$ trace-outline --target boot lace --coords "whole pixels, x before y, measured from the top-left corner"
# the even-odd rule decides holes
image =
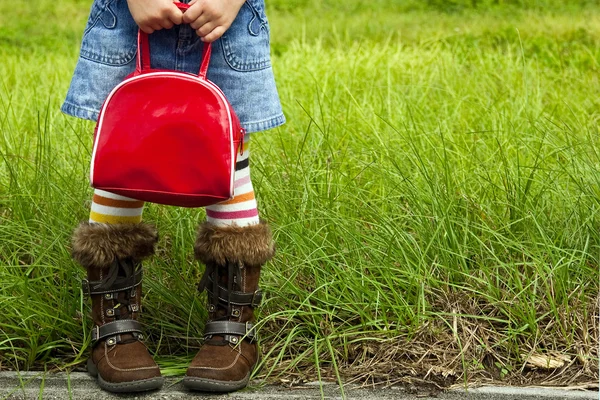
[[[225,268],[220,268],[216,265],[212,263],[208,263],[198,286],[200,292],[207,290],[209,305],[214,305],[214,314],[215,318],[211,321],[226,321],[233,317],[232,310],[231,293],[232,293],[241,276],[241,265],[226,263]],[[224,278],[225,274],[220,275],[219,272],[223,272],[223,270],[227,270],[227,299],[225,305],[219,298],[219,283],[220,279]],[[223,346],[229,343],[221,337],[221,339],[211,339],[204,342],[207,344]],[[208,290],[209,278],[212,282],[212,290]]]
[[[92,286],[93,289],[103,291],[109,291],[116,285],[124,285],[133,284],[136,267],[135,263],[130,259],[121,259],[115,258],[108,271],[105,277],[100,280],[98,284]],[[134,288],[112,292],[113,300],[116,304],[112,307],[114,308],[114,320],[129,319],[130,317],[131,294],[138,289],[135,286]],[[133,335],[128,335],[121,343],[129,343],[138,341]],[[119,295],[123,292],[123,296]]]

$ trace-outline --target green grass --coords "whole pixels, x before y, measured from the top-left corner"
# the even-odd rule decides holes
[[[288,123],[284,127],[253,137],[253,179],[263,217],[272,224],[278,247],[276,259],[264,270],[262,285],[269,295],[260,312],[264,367],[258,376],[297,382],[319,378],[370,383],[408,382],[423,378],[442,386],[497,380],[518,384],[581,384],[598,381],[598,307],[600,248],[600,147],[598,143],[600,39],[600,8],[590,2],[506,2],[485,7],[486,2],[396,2],[380,0],[371,10],[358,3],[295,1],[269,2],[274,67]],[[63,116],[58,110],[70,81],[89,1],[40,1],[30,9],[0,3],[0,298],[0,369],[69,369],[86,360],[90,337],[87,303],[78,287],[83,271],[69,258],[69,236],[79,220],[86,220],[91,192],[87,179],[93,124]],[[197,347],[206,312],[195,288],[202,268],[191,257],[195,229],[204,211],[152,206],[145,211],[145,219],[156,223],[161,233],[158,255],[147,265],[144,318],[151,347],[166,374],[182,374]],[[569,355],[571,362],[557,371],[532,370],[524,361],[529,354]]]

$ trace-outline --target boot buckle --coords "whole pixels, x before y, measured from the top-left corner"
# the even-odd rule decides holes
[[[253,292],[250,302],[250,306],[254,308],[258,306],[262,303],[262,291],[259,289],[258,289]]]
[[[90,286],[89,281],[88,279],[82,279],[81,284],[83,292],[85,296],[91,296],[91,290]]]
[[[251,322],[247,321],[245,323],[245,328],[246,332],[244,336],[247,339],[252,343],[256,341],[257,339],[254,325]]]
[[[97,326],[96,324],[92,330],[92,341],[96,341],[99,336],[100,336],[100,332],[98,324]]]

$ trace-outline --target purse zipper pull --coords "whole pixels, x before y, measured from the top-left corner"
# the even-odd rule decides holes
[[[245,129],[243,128],[240,129],[241,138],[240,142],[239,155],[243,155],[244,150],[243,149],[245,133]]]

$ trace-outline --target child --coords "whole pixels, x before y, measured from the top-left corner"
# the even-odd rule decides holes
[[[207,77],[222,89],[247,132],[263,131],[285,123],[270,63],[269,28],[264,9],[264,0],[192,0],[185,14],[170,0],[94,0],[83,37],[80,55],[62,111],[75,117],[96,120],[103,101],[114,87],[134,70],[138,28],[150,35],[151,67],[159,69],[174,69],[195,73],[199,70],[203,42],[212,42],[213,49]],[[200,226],[194,248],[196,258],[207,266],[199,287],[207,290],[209,319],[205,328],[205,342],[189,367],[183,382],[189,389],[227,392],[245,387],[259,356],[255,341],[253,309],[259,304],[261,297],[258,284],[261,266],[273,256],[274,248],[269,227],[259,219],[252,184],[250,180],[246,136],[244,152],[237,159],[235,178],[235,197],[231,200],[206,208],[207,220]],[[84,287],[92,299],[93,347],[87,366],[102,388],[114,392],[130,392],[157,389],[164,383],[159,369],[142,342],[143,336],[137,319],[140,309],[142,270],[141,261],[153,254],[158,235],[152,226],[142,223],[143,202],[95,189],[89,221],[80,224],[74,232],[72,244],[73,257],[88,271]]]

